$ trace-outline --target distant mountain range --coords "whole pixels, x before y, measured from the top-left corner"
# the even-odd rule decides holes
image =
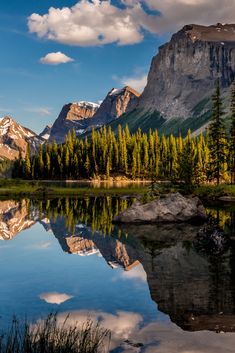
[[[127,123],[132,133],[139,128],[146,132],[151,128],[158,129],[160,134],[177,134],[181,132],[184,136],[189,128],[196,135],[207,128],[211,115],[211,99],[215,86],[215,82],[219,77],[225,101],[229,103],[230,87],[235,77],[235,24],[217,24],[212,26],[188,25],[172,36],[169,42],[159,48],[158,54],[153,58],[146,87],[141,95],[129,86],[121,89],[112,89],[100,105],[95,103],[82,101],[65,105],[52,126],[47,126],[39,136],[28,129],[21,126],[9,117],[2,118],[0,122],[0,157],[13,159],[19,154],[19,150],[25,153],[28,141],[35,148],[41,143],[55,140],[59,143],[63,142],[66,134],[73,129],[81,136],[88,133],[93,128],[98,128],[105,125],[117,130],[119,124],[124,127]],[[14,134],[14,130],[19,132]]]

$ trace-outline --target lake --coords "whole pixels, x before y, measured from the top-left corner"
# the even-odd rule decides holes
[[[112,331],[110,352],[181,353],[217,353],[234,352],[235,340],[235,207],[228,207],[207,209],[211,224],[215,224],[224,234],[223,240],[216,243],[198,235],[203,226],[186,224],[164,225],[113,226],[112,217],[133,203],[133,198],[101,197],[38,199],[0,200],[0,312],[2,329],[7,327],[13,315],[36,321],[52,312],[58,313],[58,320],[63,320],[69,315],[69,322],[84,322],[88,317]]]

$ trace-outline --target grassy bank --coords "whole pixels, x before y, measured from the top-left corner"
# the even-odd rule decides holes
[[[151,193],[151,187],[149,183],[135,182],[129,182],[129,181],[118,183],[108,182],[102,183],[83,181],[76,185],[76,182],[51,182],[31,181],[7,179],[0,179],[0,197],[48,197],[71,196],[69,197],[84,196],[135,196],[139,195],[144,197],[150,193]],[[235,185],[203,185],[198,187],[190,188],[180,185],[172,185],[168,183],[156,184],[159,194],[178,191],[184,194],[193,194],[205,201],[216,201],[214,200],[222,201],[223,198],[230,197],[232,203],[235,196]]]
[[[235,200],[235,185],[218,185],[220,186],[214,185],[215,186],[209,185],[203,185],[194,189],[194,194],[203,200],[208,201],[213,201],[218,200],[225,201],[227,197],[231,197],[231,201]]]

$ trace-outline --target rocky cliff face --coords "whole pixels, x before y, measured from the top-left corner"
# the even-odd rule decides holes
[[[55,140],[60,143],[64,141],[65,136],[70,130],[75,129],[76,133],[79,134],[83,133],[88,126],[90,120],[94,115],[98,111],[99,105],[94,103],[81,101],[77,103],[70,103],[64,106],[61,111],[58,117],[51,128],[49,140],[51,141]]]
[[[30,130],[22,126],[10,117],[7,116],[0,119],[0,157],[5,158],[12,160],[19,156],[19,152],[21,151],[23,156],[26,153],[28,144],[28,142],[33,150],[37,148],[43,141],[39,136]]]
[[[110,91],[102,103],[100,107],[94,116],[91,122],[91,127],[93,126],[97,127],[98,126],[105,125],[118,118],[125,113],[131,112],[137,105],[139,100],[140,94],[129,86],[127,86],[119,90],[114,88]]]
[[[215,81],[219,78],[223,89],[227,89],[231,84],[235,76],[235,25],[228,25],[217,24],[217,25],[208,27],[196,25],[188,25],[173,36],[170,42],[159,48],[159,52],[152,62],[148,78],[148,82],[141,98],[139,106],[145,110],[154,111],[159,111],[166,119],[176,117],[188,118],[193,115],[193,110],[199,102],[210,97],[215,87]]]

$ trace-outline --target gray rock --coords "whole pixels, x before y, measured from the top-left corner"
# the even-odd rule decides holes
[[[157,199],[148,203],[144,204],[140,202],[135,203],[129,208],[115,217],[113,221],[117,223],[159,223],[163,222],[167,223],[176,222],[187,222],[196,219],[206,220],[206,212],[201,202],[197,197],[187,198],[183,196],[179,193],[170,193],[159,199]]]
[[[139,107],[145,111],[149,112],[158,111],[165,119],[176,118],[187,118],[200,115],[206,113],[198,106],[199,102],[202,107],[207,99],[210,100],[215,88],[215,82],[219,77],[223,91],[227,92],[235,76],[235,24],[224,25],[217,24],[212,26],[188,25],[172,36],[170,42],[160,47],[157,55],[153,58],[148,78],[148,82],[140,100]]]

